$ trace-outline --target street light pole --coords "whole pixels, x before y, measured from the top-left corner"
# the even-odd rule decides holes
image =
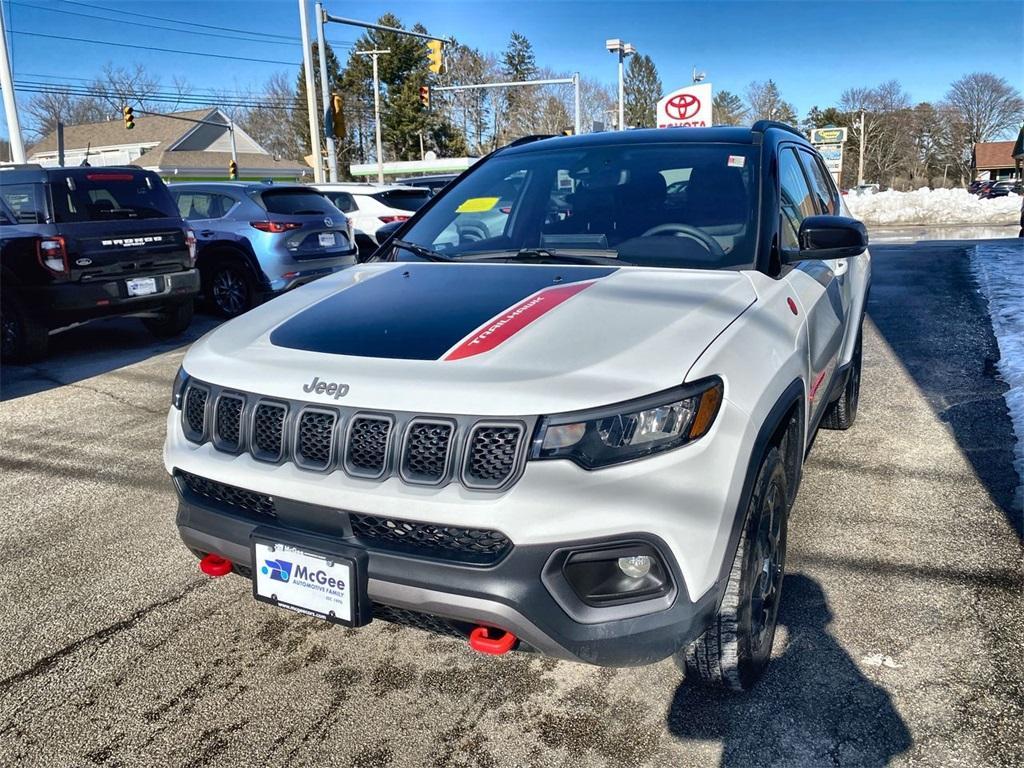
[[[328,81],[326,51],[324,28],[325,16],[322,5],[319,1],[315,6],[317,29],[319,66],[321,78],[322,104],[325,123],[324,138],[327,148],[329,177],[331,182],[338,182],[338,171],[336,150],[333,135],[327,129],[327,117],[331,111],[330,85]]]
[[[378,56],[390,53],[390,49],[384,50],[356,51],[356,55],[371,55],[374,86],[375,131],[376,137],[377,173],[379,183],[383,183],[384,179],[382,147],[382,139],[380,117],[380,94],[378,68]]]
[[[300,20],[300,28],[303,50],[303,70],[306,87],[307,107],[314,175],[314,181],[319,184],[324,181],[323,165],[320,150],[318,120],[316,110],[316,101],[315,84],[308,27],[308,11],[307,0],[298,0]]]
[[[865,138],[865,113],[862,109],[859,124],[859,155],[858,178],[858,185],[864,185],[864,164]]]
[[[619,39],[608,39],[606,42],[606,50],[613,53],[617,53],[618,57],[618,123],[617,130],[625,130],[624,101],[624,64],[625,58],[636,53],[636,48],[631,44],[625,43]]]

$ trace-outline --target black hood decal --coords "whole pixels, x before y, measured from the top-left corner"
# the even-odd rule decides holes
[[[418,360],[437,360],[457,343],[489,320],[531,295],[546,288],[599,279],[616,272],[617,267],[603,267],[548,265],[422,264],[408,263],[354,285],[302,311],[273,330],[269,340],[276,346],[337,355]]]

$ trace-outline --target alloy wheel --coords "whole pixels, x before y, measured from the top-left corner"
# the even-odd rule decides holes
[[[213,299],[217,306],[225,313],[233,316],[239,314],[245,309],[247,292],[245,281],[234,269],[228,268],[219,271],[214,277],[212,285]]]
[[[760,648],[772,639],[775,614],[777,610],[784,567],[784,551],[783,528],[786,505],[784,495],[778,485],[771,483],[763,502],[754,543],[753,568],[753,582],[751,594],[751,638],[754,646]]]

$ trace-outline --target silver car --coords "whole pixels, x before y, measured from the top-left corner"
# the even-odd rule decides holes
[[[307,186],[274,184],[269,182],[199,182],[170,185],[170,190],[181,214],[195,229],[198,248],[197,262],[200,272],[204,296],[216,312],[225,317],[236,317],[267,298],[354,264],[356,257],[352,227],[347,217],[321,193]]]

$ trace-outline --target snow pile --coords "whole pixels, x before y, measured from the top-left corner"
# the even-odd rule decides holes
[[[1001,377],[1010,387],[1004,394],[1017,438],[1014,463],[1022,485],[1017,488],[1017,505],[1024,503],[1024,239],[1004,243],[979,245],[973,249],[971,257],[974,274],[988,303],[992,327],[1000,350],[999,372]]]
[[[852,214],[869,225],[927,225],[982,224],[1009,225],[1018,221],[1021,209],[1021,197],[1012,194],[1005,197],[992,199],[981,199],[963,189],[934,189],[923,188],[912,192],[888,191],[863,195],[847,195],[844,199]]]

